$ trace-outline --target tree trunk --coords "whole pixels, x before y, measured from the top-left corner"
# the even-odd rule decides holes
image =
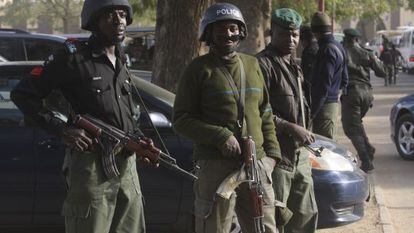
[[[198,39],[198,30],[200,21],[205,9],[210,5],[211,0],[158,0],[157,7],[157,14],[155,38],[156,38],[154,58],[153,69],[153,75],[152,82],[171,91],[175,91],[177,82],[182,72],[186,66],[194,57],[199,55],[201,45]]]
[[[227,2],[236,5],[241,11],[246,22],[248,34],[246,40],[242,42],[239,48],[239,51],[254,55],[255,54],[263,49],[267,43],[266,38],[269,35],[266,35],[267,31],[270,27],[271,0],[257,0],[253,1],[249,0],[217,0],[217,2]]]

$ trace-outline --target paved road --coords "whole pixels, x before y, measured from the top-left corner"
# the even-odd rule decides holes
[[[403,159],[399,156],[394,144],[390,138],[390,131],[389,114],[393,103],[398,99],[408,94],[414,93],[414,75],[401,74],[396,86],[383,87],[383,79],[373,78],[372,82],[374,89],[374,96],[375,98],[373,107],[364,119],[364,123],[369,137],[372,144],[376,147],[377,151],[374,162],[375,169],[372,175],[371,179],[375,180],[375,189],[377,196],[373,196],[372,200],[366,204],[366,210],[365,217],[359,222],[342,227],[324,230],[319,230],[318,233],[357,233],[361,232],[378,233],[382,232],[407,233],[414,233],[414,161],[408,161]],[[341,128],[338,139],[340,143],[346,145],[351,151],[356,152],[350,142],[343,134]]]
[[[396,233],[410,233],[414,232],[413,224],[414,222],[414,161],[408,161],[401,158],[398,153],[390,137],[389,113],[392,105],[397,99],[409,94],[414,93],[414,75],[401,74],[396,86],[384,87],[381,82],[375,82],[375,97],[374,108],[371,110],[366,119],[368,133],[371,140],[377,149],[376,158],[374,162],[376,168],[374,175],[377,187],[382,190],[383,204],[388,210],[391,226],[391,230]]]

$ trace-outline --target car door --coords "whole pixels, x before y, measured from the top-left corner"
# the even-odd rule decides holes
[[[64,48],[64,44],[49,40],[34,38],[26,38],[25,41],[25,45],[27,56],[27,60],[32,61],[43,61],[47,59],[50,55],[62,48]]]
[[[34,132],[33,128],[27,126],[22,114],[10,99],[10,92],[19,80],[15,77],[0,69],[0,163],[0,225],[19,225],[23,226],[31,223],[34,197],[34,147],[33,143],[34,137]]]
[[[156,168],[149,165],[138,165],[138,171],[140,178],[141,186],[145,201],[145,209],[146,221],[148,225],[171,224],[176,222],[179,214],[182,196],[183,187],[187,181],[181,176],[163,167]],[[167,125],[157,128],[163,141],[169,152],[174,157],[183,151],[179,140],[176,134],[173,132],[172,127]],[[156,132],[149,121],[149,118],[141,106],[140,128],[146,137],[152,138],[156,146],[165,152],[160,140],[159,140]],[[165,116],[166,112],[161,109],[162,102],[153,101],[156,99],[155,98],[145,94],[146,105],[151,113],[160,113]]]
[[[1,36],[0,39],[0,54],[9,61],[24,61],[26,60],[26,56],[24,46],[24,42],[22,38]]]
[[[36,196],[35,198],[33,224],[38,225],[54,225],[63,224],[64,220],[61,214],[61,210],[65,195],[65,184],[62,172],[62,167],[66,148],[63,142],[58,138],[38,128],[35,132],[34,148],[35,152],[36,183],[35,190]],[[60,92],[54,90],[44,101],[44,103],[48,109],[56,111],[66,116],[68,115],[69,105]]]

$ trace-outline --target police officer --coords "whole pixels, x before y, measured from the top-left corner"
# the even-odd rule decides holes
[[[271,23],[271,43],[257,55],[270,97],[270,102],[274,113],[277,132],[277,138],[281,147],[282,159],[276,166],[273,176],[276,200],[283,205],[277,208],[277,221],[279,232],[297,232],[310,233],[315,232],[317,221],[317,208],[315,198],[308,151],[302,146],[312,143],[315,139],[314,134],[307,129],[310,119],[309,96],[304,96],[305,90],[310,87],[305,81],[301,69],[296,63],[292,54],[297,48],[299,41],[299,30],[302,20],[301,16],[294,10],[286,8],[278,9],[272,14]],[[289,222],[289,211],[294,212]]]
[[[274,192],[272,187],[271,176],[276,159],[280,157],[280,150],[275,133],[275,129],[262,75],[257,61],[254,57],[236,52],[238,45],[247,35],[246,25],[241,12],[236,6],[226,3],[218,3],[209,7],[205,12],[201,21],[199,37],[200,41],[204,41],[210,48],[210,52],[205,55],[195,58],[186,68],[180,80],[175,100],[173,116],[173,126],[176,132],[190,139],[195,142],[194,157],[199,168],[196,173],[198,180],[194,183],[195,201],[195,224],[197,233],[203,233],[230,232],[233,214],[235,210],[243,232],[250,233],[255,232],[252,215],[252,204],[247,183],[242,183],[231,196],[229,200],[220,197],[216,197],[215,193],[221,182],[233,172],[240,170],[242,161],[240,140],[241,136],[253,136],[256,146],[258,161],[258,171],[262,182],[264,194],[264,218],[265,232],[276,232],[274,212]]]
[[[317,12],[312,16],[311,23],[311,27],[318,41],[319,49],[317,54],[312,77],[312,86],[311,90],[312,100],[312,106],[313,132],[327,137],[333,139],[336,133],[337,121],[339,107],[339,95],[341,88],[346,87],[348,80],[348,75],[346,67],[346,54],[344,49],[340,43],[335,40],[332,34],[332,27],[330,17],[322,12]]]
[[[126,26],[132,23],[132,9],[127,0],[85,0],[83,7],[81,17],[82,28],[93,32],[87,44],[76,46],[67,42],[65,50],[60,51],[46,62],[43,71],[39,77],[23,79],[12,92],[12,99],[27,117],[34,120],[42,127],[62,138],[70,148],[65,158],[64,168],[68,189],[62,212],[65,218],[66,233],[78,233],[133,232],[140,233],[145,232],[145,228],[142,197],[139,181],[136,169],[136,156],[126,151],[119,152],[116,156],[116,163],[121,173],[118,177],[109,178],[105,176],[101,162],[102,149],[95,143],[93,138],[82,130],[60,120],[49,110],[42,106],[42,100],[54,90],[60,90],[70,104],[75,114],[89,114],[119,129],[126,131],[131,131],[135,129],[134,111],[131,93],[131,81],[125,65],[125,60],[119,44],[124,41]]]
[[[395,62],[394,64],[393,52],[391,48],[391,46],[392,42],[388,41],[388,39],[383,41],[383,50],[381,53],[379,58],[383,63],[387,73],[387,77],[384,78],[384,86],[392,85],[393,83],[393,77],[395,73],[394,66]],[[384,35],[383,38],[385,38]]]
[[[385,68],[381,61],[370,51],[363,48],[359,45],[358,40],[361,34],[355,29],[349,28],[344,30],[345,37],[344,40],[344,45],[348,55],[348,60],[347,64],[349,73],[349,83],[347,88],[343,93],[341,97],[342,115],[342,121],[343,129],[346,135],[351,141],[355,148],[361,161],[361,169],[366,172],[368,172],[374,169],[372,162],[375,152],[375,148],[370,144],[363,125],[362,123],[362,119],[372,105],[373,98],[372,89],[370,82],[370,69],[373,69],[377,77],[385,77],[386,73]]]

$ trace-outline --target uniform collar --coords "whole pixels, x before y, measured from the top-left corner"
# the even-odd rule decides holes
[[[319,46],[323,44],[329,43],[334,41],[334,37],[332,33],[328,33],[330,34],[323,34],[319,40],[318,41]]]
[[[93,34],[92,34],[89,39],[89,43],[91,50],[91,54],[93,58],[98,58],[104,56],[106,57],[106,52],[103,45],[102,41],[99,38],[99,37]],[[116,46],[115,52],[115,56],[121,60],[123,64],[124,63],[125,63],[124,55],[123,54],[120,50],[119,46]]]
[[[292,61],[293,57],[292,53],[289,59],[288,59],[278,51],[275,47],[270,44],[268,44],[265,49],[265,52],[268,56],[273,57],[279,57],[280,59],[280,61],[284,61],[288,63],[290,63]]]

